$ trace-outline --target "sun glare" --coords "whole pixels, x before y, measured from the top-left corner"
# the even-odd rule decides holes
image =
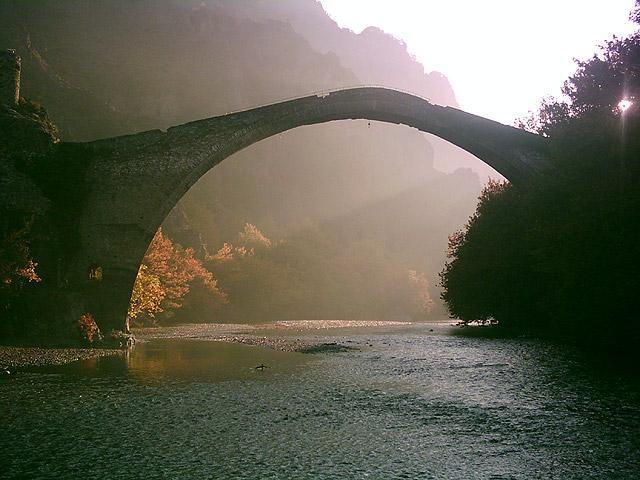
[[[618,105],[617,105],[620,112],[625,113],[633,104],[633,102],[629,99],[623,99],[619,101]]]

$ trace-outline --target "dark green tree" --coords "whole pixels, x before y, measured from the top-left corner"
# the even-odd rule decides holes
[[[522,126],[549,137],[552,144],[554,171],[527,184],[518,186],[490,183],[481,195],[476,212],[464,229],[451,237],[448,263],[442,273],[443,296],[453,316],[465,321],[497,321],[502,327],[601,342],[636,339],[640,330],[636,305],[640,251],[638,244],[640,196],[637,186],[640,175],[640,34],[636,33],[626,38],[615,38],[603,45],[601,52],[588,60],[577,62],[576,72],[563,84],[563,97],[546,99],[537,113],[520,122]],[[624,326],[624,331],[613,329],[614,325]]]

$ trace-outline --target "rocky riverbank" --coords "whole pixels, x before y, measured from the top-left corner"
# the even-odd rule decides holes
[[[123,350],[119,349],[66,348],[21,347],[7,346],[0,346],[0,368],[3,372],[8,370],[11,371],[17,367],[34,366],[60,365],[77,361],[106,356],[113,355],[123,354]]]
[[[263,347],[276,350],[311,354],[322,353],[333,353],[356,350],[356,347],[344,345],[334,342],[316,342],[298,339],[288,338],[277,338],[250,336],[220,336],[216,341],[230,342]]]
[[[268,324],[190,324],[167,327],[143,328],[134,329],[133,336],[124,338],[131,341],[134,335],[137,342],[145,342],[160,339],[186,339],[238,343],[280,351],[312,354],[325,353],[334,353],[357,350],[363,346],[372,346],[363,340],[362,344],[348,340],[341,341],[344,332],[360,328],[384,329],[389,328],[411,328],[417,326],[407,322],[377,321],[311,320],[302,321],[285,321]],[[31,366],[61,365],[77,361],[124,353],[127,342],[122,341],[121,348],[77,348],[0,346],[0,367],[2,371],[18,367]],[[449,334],[453,326],[445,322],[441,324],[428,324],[438,329],[437,334]],[[336,341],[327,342],[327,335],[331,331]]]
[[[307,337],[312,330],[324,331],[328,329],[341,329],[363,327],[383,327],[395,325],[409,325],[403,322],[391,322],[343,321],[335,320],[333,321],[301,321],[279,322],[272,324],[253,325],[241,324],[192,324],[169,327],[135,329],[134,333],[138,341],[148,341],[156,339],[188,339],[239,343],[273,349],[274,350],[314,354],[319,353],[332,353],[357,350],[356,346],[345,345],[337,342],[326,342]],[[300,331],[305,338],[297,338],[291,335],[291,331]],[[268,330],[268,335],[260,335],[264,330]],[[283,331],[283,336],[278,335],[276,331]]]

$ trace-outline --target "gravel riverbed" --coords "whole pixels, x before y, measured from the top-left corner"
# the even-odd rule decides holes
[[[118,355],[123,353],[123,350],[115,349],[71,348],[26,347],[25,347],[0,346],[0,368],[7,369],[18,367],[31,366],[60,365],[80,360],[83,360],[111,355]]]
[[[309,333],[313,331],[339,330],[352,328],[402,326],[411,325],[407,322],[376,321],[331,320],[299,320],[295,321],[283,321],[267,324],[189,324],[172,327],[144,328],[134,330],[134,334],[139,341],[146,341],[156,339],[168,339],[173,338],[229,342],[253,345],[276,350],[305,353],[331,353],[356,349],[356,347],[333,342],[318,341],[308,338]],[[295,338],[291,332],[300,331],[301,336],[307,336],[305,339]]]
[[[313,330],[324,331],[331,329],[344,329],[362,327],[377,327],[410,325],[406,322],[333,320],[300,320],[298,321],[283,321],[270,324],[191,324],[168,327],[144,328],[134,329],[133,333],[138,341],[144,342],[156,339],[188,339],[239,343],[282,351],[308,353],[331,353],[352,350],[358,348],[338,343],[317,341],[308,338],[300,339],[290,335],[294,331],[300,331],[303,336]],[[4,370],[18,367],[33,366],[60,365],[82,360],[112,355],[122,355],[123,349],[77,348],[31,347],[0,346],[0,368]],[[265,329],[269,331],[268,335],[262,334]],[[284,335],[278,336],[280,330]]]

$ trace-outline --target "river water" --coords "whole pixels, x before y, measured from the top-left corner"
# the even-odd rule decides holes
[[[504,340],[452,336],[446,328],[421,325],[398,328],[359,329],[289,333],[359,347],[357,351],[309,355],[220,342],[178,339],[157,340],[137,345],[128,356],[100,358],[63,367],[20,372],[17,376],[0,379],[0,478],[173,479],[203,478],[282,479],[423,479],[640,478],[640,387],[633,377],[568,348],[528,339]],[[270,366],[262,372],[252,367],[261,363]]]

